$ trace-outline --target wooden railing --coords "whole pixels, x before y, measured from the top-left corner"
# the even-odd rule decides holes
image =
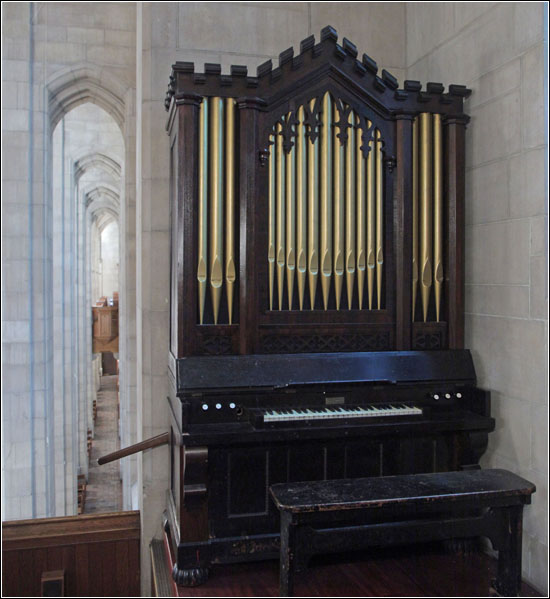
[[[140,515],[138,511],[94,515],[2,522],[2,596],[41,596],[41,581],[45,572],[63,571],[65,596],[140,596]]]

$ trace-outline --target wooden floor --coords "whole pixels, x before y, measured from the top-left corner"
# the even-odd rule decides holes
[[[469,597],[497,596],[490,586],[496,571],[496,561],[488,556],[479,552],[468,555],[446,553],[441,544],[430,544],[404,548],[395,548],[350,554],[336,558],[332,555],[315,558],[305,572],[298,575],[295,587],[295,596],[310,597]],[[245,597],[278,596],[278,561],[213,566],[209,581],[200,587],[180,589],[179,596],[184,597]],[[543,596],[524,583],[522,589],[521,596],[530,597]]]

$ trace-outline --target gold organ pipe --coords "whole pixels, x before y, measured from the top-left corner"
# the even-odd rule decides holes
[[[374,275],[376,262],[375,253],[375,215],[376,159],[376,144],[374,139],[369,142],[369,150],[367,158],[367,208],[366,215],[367,221],[366,225],[367,229],[367,242],[366,255],[367,277],[368,307],[372,310],[372,304],[374,284]]]
[[[331,140],[332,115],[330,94],[326,92],[323,98],[321,137],[320,194],[320,243],[321,265],[321,282],[323,297],[324,309],[328,310],[328,304],[332,271],[332,188],[331,165],[329,161],[332,155]]]
[[[313,310],[315,306],[316,291],[319,268],[319,207],[318,196],[319,188],[318,184],[319,168],[319,141],[317,136],[313,143],[310,138],[307,144],[307,164],[308,172],[307,176],[308,180],[307,184],[308,212],[308,275],[311,309]],[[310,109],[313,111],[315,104],[315,98],[310,103]]]
[[[288,303],[288,309],[292,310],[292,301],[294,285],[294,278],[296,262],[296,194],[295,182],[296,172],[296,164],[295,160],[296,152],[295,144],[285,156],[286,167],[285,172],[286,204],[286,269],[287,281]],[[292,118],[289,112],[287,119]]]
[[[198,265],[197,272],[199,299],[199,323],[203,325],[204,317],[204,311],[206,295],[207,281],[208,241],[208,198],[207,194],[208,190],[208,116],[209,100],[205,97],[202,102],[200,107],[199,128],[199,204],[198,208],[199,212],[198,217],[199,224],[198,229]]]
[[[420,234],[420,280],[423,314],[423,320],[427,320],[430,291],[432,284],[432,181],[432,144],[431,117],[430,113],[421,113],[420,118]]]
[[[383,173],[382,146],[381,133],[377,128],[376,133],[376,268],[377,290],[377,305],[379,310],[381,309],[382,291],[383,257]]]
[[[306,213],[307,209],[306,178],[306,149],[305,140],[304,109],[302,105],[298,111],[298,119],[296,145],[296,193],[297,211],[296,234],[297,238],[296,249],[297,254],[296,267],[296,272],[298,289],[299,309],[303,310],[304,295],[306,278],[307,260],[307,222]]]
[[[434,145],[433,190],[434,195],[433,199],[434,203],[433,209],[434,229],[433,235],[434,255],[434,287],[435,297],[436,319],[439,323],[440,317],[441,294],[443,287],[443,177],[442,154],[442,123],[440,114],[433,114],[433,141]]]
[[[352,309],[353,287],[356,267],[355,258],[355,229],[356,225],[355,212],[355,169],[356,165],[355,154],[355,130],[354,125],[355,121],[354,112],[350,110],[348,121],[350,125],[348,129],[349,134],[346,147],[345,176],[345,207],[346,229],[346,277],[348,304],[348,309]]]
[[[275,185],[275,178],[276,164],[275,160],[276,152],[275,143],[270,144],[269,167],[269,181],[268,202],[269,206],[268,223],[268,256],[269,278],[269,309],[273,310],[274,275],[275,271]],[[273,135],[270,135],[270,141],[275,142]]]
[[[413,122],[412,131],[412,319],[414,322],[418,282],[418,191],[418,120],[416,117]]]
[[[336,309],[339,310],[342,290],[345,260],[344,249],[345,234],[344,195],[343,191],[344,179],[343,175],[344,161],[344,147],[340,142],[337,136],[337,128],[333,125],[333,201],[334,211],[333,220],[334,224],[333,245],[333,263]],[[333,123],[340,120],[340,113],[334,102],[333,109]]]
[[[234,157],[235,153],[234,100],[227,97],[226,102],[225,152],[226,158],[225,173],[226,207],[225,205],[226,223],[225,237],[226,245],[225,275],[229,325],[232,323],[234,288],[236,277],[236,270],[234,254],[234,219],[235,205],[234,174],[235,164]]]
[[[210,121],[210,139],[211,143],[209,176],[210,180],[210,214],[211,218],[210,227],[210,281],[214,321],[216,325],[218,320],[223,278],[223,100],[216,96],[211,103],[212,113]]]
[[[365,159],[361,150],[362,140],[362,131],[360,127],[360,118],[357,114],[356,119],[356,213],[357,231],[356,235],[357,245],[357,266],[358,300],[358,308],[362,310],[365,273],[366,266],[365,239]],[[371,123],[367,122],[367,128]]]
[[[283,143],[282,134],[282,125],[277,122],[276,133],[277,131],[276,140],[276,256],[277,272],[278,300],[279,310],[282,310],[284,272],[285,264],[285,200],[283,184],[284,180]]]

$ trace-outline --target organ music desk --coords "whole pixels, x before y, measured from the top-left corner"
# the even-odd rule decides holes
[[[346,38],[339,42],[336,31],[328,25],[317,40],[312,36],[281,53],[277,67],[269,59],[251,76],[246,67],[233,65],[226,75],[218,64],[205,64],[202,73],[187,61],[173,64],[165,105],[168,112],[171,224],[171,305],[169,363],[171,428],[163,441],[171,444],[171,487],[167,495],[166,528],[177,560],[172,576],[181,586],[203,583],[212,564],[278,556],[278,519],[267,493],[273,483],[443,471],[477,468],[493,426],[488,392],[478,388],[472,356],[464,346],[464,164],[466,116],[463,105],[470,92],[465,86],[406,80],[403,86]]]

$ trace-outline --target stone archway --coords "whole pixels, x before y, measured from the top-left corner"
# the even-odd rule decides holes
[[[119,131],[124,145],[122,160],[109,155],[109,150],[92,151],[79,156],[72,163],[70,177],[71,201],[77,203],[79,224],[75,226],[82,239],[76,238],[74,246],[74,260],[80,269],[75,293],[78,306],[74,310],[78,317],[77,333],[65,342],[65,356],[78,356],[78,360],[73,360],[72,366],[77,383],[78,400],[64,401],[63,410],[75,403],[78,414],[77,432],[71,439],[78,439],[78,461],[82,472],[87,473],[86,431],[93,428],[91,405],[95,396],[95,386],[91,363],[91,332],[88,325],[88,318],[91,307],[89,296],[90,284],[85,262],[89,257],[89,237],[90,217],[103,213],[118,221],[120,253],[125,253],[126,239],[134,237],[135,223],[124,218],[134,212],[126,206],[126,188],[135,185],[127,180],[124,163],[129,152],[134,152],[126,146],[134,142],[134,138],[125,139],[127,105],[124,100],[129,91],[107,72],[92,65],[81,64],[55,72],[46,82],[45,89],[47,99],[49,131],[53,133],[57,125],[75,109],[88,103],[97,106],[109,115]],[[132,268],[122,268],[120,274],[120,295],[119,324],[122,335],[119,351],[122,378],[127,378],[120,388],[122,435],[132,440],[137,423],[130,421],[134,411],[126,407],[129,403],[127,390],[130,385],[128,380],[130,371],[128,367],[128,340],[135,339],[135,331],[130,324],[128,315],[135,312],[134,282],[127,284],[127,276],[133,276]],[[103,172],[108,183],[88,190],[83,183],[87,173],[94,169]],[[66,475],[64,494],[69,495],[65,514],[71,513],[70,484],[76,489],[76,468],[74,485]],[[61,468],[56,464],[52,473],[53,500],[61,481],[57,471]],[[131,256],[125,256],[126,266],[136,261],[132,245]],[[128,478],[132,468],[126,464],[121,478]],[[51,152],[52,136],[50,133],[45,153]],[[55,514],[61,515],[58,499]],[[133,480],[129,480],[125,487],[130,490]],[[55,273],[55,255],[51,256]],[[53,458],[59,462],[58,450]],[[55,393],[50,405],[55,406]],[[48,195],[53,203],[51,187]],[[47,177],[51,186],[52,174]],[[50,430],[57,430],[50,422]],[[51,363],[55,363],[55,350]],[[55,339],[55,331],[52,323],[52,332]],[[74,323],[76,318],[70,313]]]

